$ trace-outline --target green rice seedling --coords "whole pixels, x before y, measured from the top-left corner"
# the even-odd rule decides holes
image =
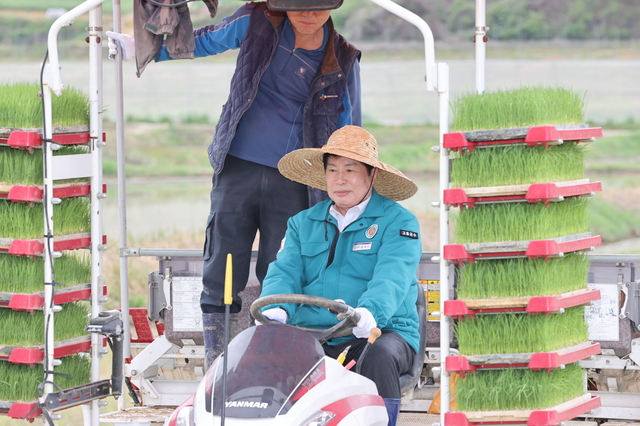
[[[5,309],[0,309],[0,345],[5,345],[19,347],[36,347],[44,343],[44,336],[45,324],[43,312],[36,312],[32,314],[28,312]],[[74,302],[61,305],[62,310],[54,314],[54,335],[56,341],[68,340],[86,334],[85,328],[88,324],[89,307],[87,303]]]
[[[13,185],[42,185],[44,180],[43,175],[43,167],[44,161],[41,151],[36,151],[30,154],[27,150],[9,149],[4,148],[0,150],[0,182]],[[89,148],[85,146],[64,146],[53,153],[54,156],[63,155],[71,155],[89,153]],[[78,179],[56,181],[57,183],[66,182],[70,182]]]
[[[44,266],[43,259],[39,257],[33,259],[21,256],[0,255],[0,292],[30,294],[44,291]],[[91,282],[91,273],[90,256],[86,253],[63,253],[62,257],[54,260],[54,269],[56,282],[60,284],[55,287],[57,289]]]
[[[457,298],[462,299],[481,299],[555,295],[585,288],[588,280],[589,260],[583,253],[568,253],[564,257],[548,259],[533,259],[515,258],[492,260],[484,260],[465,265],[457,270]]]
[[[40,84],[33,82],[19,82],[11,84],[0,84],[0,127],[27,129],[42,128],[42,102],[38,95],[41,91]],[[79,89],[72,87],[66,87],[61,97],[52,96],[52,118],[54,127],[89,125],[89,103],[88,96]]]
[[[547,148],[540,146],[530,147],[520,144],[477,149],[470,153],[451,153],[452,159],[450,177],[451,187],[458,188],[489,187],[496,186],[556,182],[575,180],[584,178],[584,161],[585,153],[584,144],[572,142],[565,142],[564,144]]]
[[[533,371],[526,369],[482,370],[458,379],[454,392],[456,403],[456,411],[530,410],[547,409],[585,394],[586,381],[585,372],[575,363],[567,365],[565,369],[550,371]]]
[[[566,89],[541,86],[533,86],[520,88],[513,90],[504,90],[479,94],[475,93],[470,93],[457,97],[452,103],[453,117],[452,130],[457,131],[465,131],[499,129],[548,125],[565,125],[582,123],[585,105],[584,94]]]
[[[38,397],[38,385],[44,380],[44,373],[41,366],[33,368],[29,365],[21,364],[16,365],[6,362],[0,362],[0,400],[4,401],[21,402],[30,402],[37,401]],[[55,383],[63,389],[68,389],[85,384],[90,382],[91,363],[89,358],[82,354],[77,354],[62,358],[62,364],[55,367],[54,371],[62,375],[55,375]]]
[[[479,355],[547,352],[588,341],[588,335],[583,306],[567,308],[563,314],[535,314],[509,313],[489,315],[478,315],[473,318],[466,318],[456,323],[455,330],[461,355]]]
[[[536,204],[522,203],[509,203],[477,205],[473,208],[461,210],[455,218],[455,243],[471,243],[536,240],[554,238],[587,232],[587,198],[572,198],[561,202],[551,203],[548,207],[541,203]]]
[[[0,234],[3,238],[26,239],[42,238],[43,234],[44,205],[40,204],[30,206],[26,204],[0,200]],[[90,232],[90,201],[87,197],[63,198],[61,203],[54,206],[54,235],[63,235]]]

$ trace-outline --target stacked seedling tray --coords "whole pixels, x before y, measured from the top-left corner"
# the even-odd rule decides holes
[[[90,383],[90,358],[84,354],[91,348],[91,335],[86,332],[90,307],[92,271],[89,250],[72,250],[89,248],[91,240],[90,178],[56,180],[53,186],[53,196],[56,200],[47,202],[44,174],[45,163],[42,124],[42,102],[39,96],[40,86],[34,83],[18,83],[10,85],[0,85],[0,375],[4,384],[0,389],[0,413],[16,418],[39,416],[38,400],[47,368],[55,370],[54,382],[62,390]],[[86,95],[71,88],[63,97],[53,99],[53,141],[60,147],[53,155],[73,155],[89,153],[89,107]],[[46,208],[52,208],[56,223],[50,239],[45,225]],[[45,273],[46,249],[54,272],[55,282],[46,283]],[[46,285],[54,285],[52,306],[45,306]],[[54,347],[47,347],[46,330],[53,323]],[[47,367],[47,355],[52,352],[55,362]],[[45,312],[47,308],[56,314],[49,319]],[[46,248],[48,238],[52,247]]]
[[[454,244],[444,245],[443,258],[459,265],[455,300],[445,301],[444,314],[456,319],[455,333],[460,355],[446,357],[446,371],[462,375],[452,389],[456,410],[445,414],[446,426],[524,423],[533,426],[556,425],[599,406],[599,398],[586,393],[586,376],[578,361],[600,352],[599,344],[589,342],[583,306],[600,298],[599,292],[586,287],[589,263],[585,253],[600,244],[600,237],[591,235],[587,228],[587,200],[602,188],[600,182],[591,182],[584,177],[584,145],[602,136],[602,130],[582,124],[583,100],[581,95],[562,89],[534,87],[510,91],[462,96],[453,105],[455,133],[445,134],[443,144],[451,153],[450,188],[443,192],[444,203],[459,210],[455,222]]]

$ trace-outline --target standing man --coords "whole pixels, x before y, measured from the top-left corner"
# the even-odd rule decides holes
[[[235,72],[231,82],[230,94],[221,114],[213,141],[207,151],[214,171],[210,213],[207,222],[204,255],[203,291],[201,296],[207,367],[222,350],[224,317],[223,293],[226,259],[228,252],[233,255],[233,303],[230,309],[236,320],[243,302],[237,294],[244,289],[248,279],[252,245],[258,230],[260,234],[256,274],[261,283],[270,262],[274,260],[286,228],[288,218],[326,198],[323,192],[289,180],[280,175],[277,168],[278,161],[286,154],[299,148],[318,148],[324,145],[333,131],[345,125],[361,125],[361,110],[359,66],[360,52],[335,31],[330,15],[332,10],[342,5],[342,0],[321,0],[321,8],[313,7],[313,0],[269,0],[245,4],[219,24],[207,26],[195,31],[195,57],[211,56],[232,49],[239,49]],[[130,36],[108,33],[110,37],[130,51],[133,44]],[[156,62],[172,59],[164,46],[157,55]],[[122,52],[126,56],[132,56],[131,52]]]

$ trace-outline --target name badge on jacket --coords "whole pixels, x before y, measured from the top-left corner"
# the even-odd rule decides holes
[[[372,246],[372,242],[365,242],[363,243],[354,243],[352,250],[353,251],[359,251],[366,250],[370,250]]]

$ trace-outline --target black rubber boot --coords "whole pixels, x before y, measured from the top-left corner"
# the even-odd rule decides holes
[[[224,337],[225,313],[203,313],[203,323],[205,354],[205,368],[207,371],[213,362],[224,350]],[[230,314],[229,319],[229,342],[233,339],[237,333],[238,314]]]

